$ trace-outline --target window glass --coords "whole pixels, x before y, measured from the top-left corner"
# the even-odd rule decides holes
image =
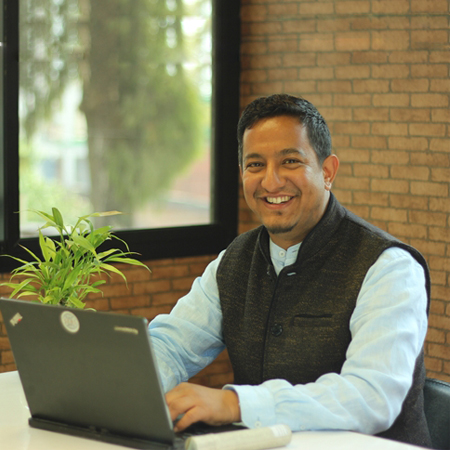
[[[119,210],[125,214],[108,218],[108,223],[119,229],[140,229],[209,224],[213,215],[211,204],[211,82],[212,78],[211,51],[211,0],[20,0],[19,30],[20,34],[19,131],[21,237],[35,236],[37,229],[36,216],[25,211],[32,209],[49,211],[55,206],[61,210],[67,222],[73,222],[76,217],[95,211]]]

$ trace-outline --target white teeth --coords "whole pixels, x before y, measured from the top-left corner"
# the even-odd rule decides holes
[[[276,204],[278,204],[289,201],[291,197],[287,196],[282,196],[284,197],[266,197],[266,201],[269,203]]]

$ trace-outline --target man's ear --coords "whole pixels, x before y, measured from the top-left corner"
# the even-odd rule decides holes
[[[332,154],[325,159],[322,165],[322,169],[324,178],[324,185],[326,190],[331,190],[332,184],[336,176],[339,166],[339,160],[336,155]]]

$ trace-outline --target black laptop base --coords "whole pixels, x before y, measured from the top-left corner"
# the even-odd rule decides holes
[[[184,449],[184,442],[181,438],[177,438],[174,444],[160,443],[158,442],[110,433],[109,431],[79,426],[69,425],[39,418],[29,418],[29,425],[34,428],[61,433],[73,436],[85,438],[124,446],[142,450],[179,450]]]

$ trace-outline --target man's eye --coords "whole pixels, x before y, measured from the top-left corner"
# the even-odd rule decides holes
[[[300,161],[296,159],[287,159],[283,161],[283,164],[296,164],[300,163]]]
[[[251,162],[247,164],[246,168],[252,169],[250,168],[257,168],[262,167],[262,163],[258,162]]]

